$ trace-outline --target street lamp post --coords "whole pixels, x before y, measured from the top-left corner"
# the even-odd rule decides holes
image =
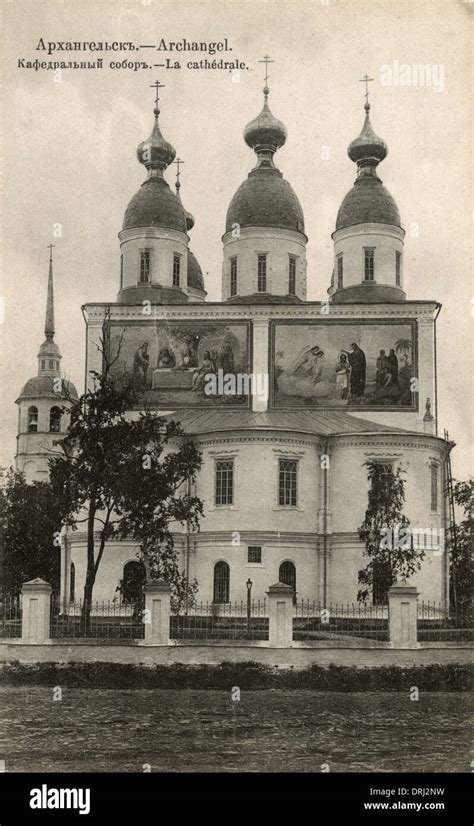
[[[247,638],[250,638],[251,634],[251,591],[253,583],[251,579],[249,578],[246,583],[247,591]]]

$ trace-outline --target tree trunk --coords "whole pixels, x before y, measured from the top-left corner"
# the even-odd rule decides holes
[[[87,527],[87,566],[84,590],[83,602],[81,616],[81,636],[89,636],[90,630],[93,587],[95,580],[95,554],[94,533],[95,507],[93,502],[93,498],[90,500]]]

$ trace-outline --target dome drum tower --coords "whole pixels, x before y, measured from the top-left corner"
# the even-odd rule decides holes
[[[399,302],[405,300],[406,296],[403,288],[403,248],[405,235],[396,203],[375,171],[379,163],[386,157],[388,150],[386,143],[374,133],[369,117],[370,105],[367,101],[365,107],[366,117],[361,133],[348,147],[348,156],[357,164],[358,172],[353,188],[347,193],[338,212],[335,231],[332,236],[334,243],[334,266],[332,282],[328,292],[333,303],[347,303]]]

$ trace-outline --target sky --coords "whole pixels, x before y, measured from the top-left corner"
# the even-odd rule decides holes
[[[209,300],[220,300],[223,233],[228,202],[255,162],[253,152],[243,143],[242,128],[262,109],[263,55],[270,54],[270,108],[288,127],[287,143],[276,155],[276,163],[297,194],[304,210],[308,247],[308,300],[325,299],[333,262],[332,234],[339,205],[355,179],[355,166],[347,156],[347,146],[359,133],[363,123],[364,85],[358,81],[367,73],[375,80],[369,85],[373,130],[387,142],[390,152],[377,171],[397,202],[406,231],[404,273],[407,298],[439,301],[443,305],[437,326],[438,360],[439,433],[446,427],[457,445],[453,455],[454,476],[465,479],[472,470],[472,330],[474,309],[472,283],[472,60],[469,47],[474,4],[460,0],[295,0],[291,2],[160,2],[156,0],[4,0],[2,7],[2,222],[0,231],[4,318],[0,328],[0,465],[10,465],[14,459],[17,424],[16,398],[26,380],[37,373],[37,351],[43,339],[49,244],[54,243],[56,340],[62,350],[64,371],[82,391],[84,380],[85,328],[80,305],[94,301],[114,301],[119,287],[119,232],[127,204],[144,179],[144,170],[136,158],[136,146],[150,134],[153,122],[153,81],[165,84],[160,100],[162,132],[183,159],[181,197],[197,221],[191,233],[191,247],[203,268]],[[217,41],[227,38],[233,51],[214,56],[246,62],[242,72],[186,69],[187,60],[206,56],[186,53],[180,69],[63,70],[60,83],[52,72],[18,66],[18,60],[118,60],[150,60],[150,52],[57,52],[50,56],[36,48],[41,38],[47,41],[130,41],[138,45],[164,40]],[[412,66],[430,66],[430,84],[419,85]],[[170,185],[174,180],[174,169],[165,174]],[[61,238],[53,236],[57,224],[61,224]]]

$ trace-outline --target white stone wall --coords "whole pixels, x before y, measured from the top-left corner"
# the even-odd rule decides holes
[[[169,287],[173,286],[173,259],[174,253],[180,255],[180,282],[179,286],[186,294],[187,290],[187,258],[188,236],[184,233],[169,229],[138,228],[120,231],[119,235],[121,250],[123,257],[123,276],[121,288],[137,286],[140,282],[140,252],[146,248],[150,248],[150,283]]]
[[[306,239],[301,233],[277,228],[241,228],[239,238],[234,238],[232,232],[225,233],[224,238],[222,284],[222,300],[227,300],[230,296],[230,282],[231,258],[237,255],[237,294],[242,296],[258,293],[257,266],[259,254],[267,254],[267,292],[276,295],[287,296],[289,286],[289,255],[296,256],[296,296],[302,300],[306,300]]]
[[[360,224],[339,230],[333,234],[334,246],[334,286],[337,290],[338,255],[343,254],[343,288],[366,283],[371,284],[394,286],[400,286],[403,290],[403,239],[405,234],[402,229],[386,224],[375,224]],[[374,281],[365,282],[364,271],[364,251],[366,247],[374,247]],[[396,252],[401,252],[401,285],[396,285]]]

